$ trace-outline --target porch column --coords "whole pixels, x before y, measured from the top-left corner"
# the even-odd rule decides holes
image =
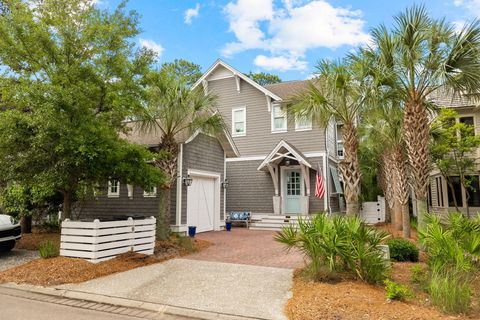
[[[274,189],[275,193],[273,197],[273,204],[274,214],[280,214],[281,212],[281,200],[279,186],[279,169],[278,165],[275,165],[267,164],[268,169],[271,175],[272,181],[273,181]]]
[[[303,164],[300,164],[300,166],[302,174],[302,182],[304,185],[304,194],[301,195],[300,200],[300,206],[301,214],[307,214],[309,213],[309,209],[310,187],[310,174],[309,176],[310,171],[308,167]]]

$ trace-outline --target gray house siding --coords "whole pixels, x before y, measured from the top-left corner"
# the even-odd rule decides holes
[[[182,176],[187,176],[189,169],[194,169],[216,173],[221,175],[220,181],[224,181],[224,167],[225,163],[224,158],[224,150],[216,138],[203,134],[199,134],[194,140],[183,145],[183,155]],[[188,187],[182,184],[182,203],[181,224],[187,224],[187,189]],[[220,220],[224,221],[224,197],[223,195],[224,189],[220,187]]]
[[[256,170],[262,161],[239,161],[237,162],[227,162],[227,178],[229,182],[229,186],[227,190],[226,199],[226,211],[249,211],[257,213],[274,213],[273,204],[274,188],[270,173]]]
[[[302,152],[319,152],[325,150],[325,139],[324,130],[320,129],[318,125],[313,124],[313,129],[308,131],[295,131],[295,122],[291,119],[287,119],[287,132],[283,133],[272,133],[271,128],[271,112],[269,112],[265,94],[246,82],[241,81],[241,89],[238,93],[236,83],[234,78],[228,78],[217,80],[209,81],[208,86],[208,91],[217,96],[217,107],[224,118],[228,126],[231,127],[232,119],[232,109],[242,107],[246,107],[246,136],[240,137],[232,137],[242,157],[266,155],[271,151],[280,140],[286,140]]]
[[[139,187],[134,187],[132,199],[128,197],[127,185],[123,183],[120,183],[120,193],[119,197],[107,197],[107,182],[100,189],[100,191],[98,195],[87,200],[76,203],[73,216],[82,219],[93,219],[108,220],[120,216],[157,216],[158,210],[158,197],[143,197],[143,189]]]
[[[274,213],[273,202],[274,188],[271,176],[269,172],[256,170],[263,161],[237,161],[227,162],[227,177],[229,184],[226,196],[227,202],[226,211],[250,211],[254,213]],[[315,213],[325,210],[324,203],[324,199],[319,199],[315,197],[315,170],[310,169],[310,186],[309,213]],[[323,161],[320,156],[315,158],[309,158],[310,163],[315,166],[319,163],[321,168],[323,168]]]

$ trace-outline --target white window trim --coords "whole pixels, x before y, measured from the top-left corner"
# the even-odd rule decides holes
[[[272,105],[271,110],[271,132],[274,133],[283,133],[287,132],[288,125],[287,122],[287,115],[285,111],[283,111],[284,113],[283,117],[285,121],[284,122],[284,127],[280,128],[275,128],[274,123],[275,118],[274,117],[274,112],[275,108],[282,108],[281,105],[277,104],[276,105]]]
[[[232,136],[235,137],[239,137],[246,136],[247,128],[247,124],[246,107],[242,107],[238,108],[233,108],[232,111]],[[237,111],[243,111],[244,117],[244,132],[240,133],[236,133],[235,130],[235,112]]]
[[[344,159],[345,155],[345,151],[344,147],[343,145],[342,151],[343,151],[343,155],[341,157],[338,153],[339,149],[338,148],[338,144],[341,143],[343,144],[343,137],[339,137],[338,132],[338,126],[341,125],[343,131],[343,123],[336,123],[335,126],[335,139],[336,137],[335,144],[335,149],[336,157],[339,159]]]
[[[107,196],[110,198],[118,198],[120,195],[120,181],[118,180],[113,180],[118,182],[117,188],[117,192],[111,192],[112,180],[110,180],[108,182],[108,187]]]
[[[298,120],[299,120],[296,116],[295,121],[295,131],[311,131],[313,127],[312,125],[312,121],[311,116],[309,122],[309,126],[305,126],[303,127],[299,126]]]
[[[143,197],[148,198],[152,198],[157,196],[157,187],[155,187],[157,186],[153,187],[153,192],[150,192],[152,193],[145,191],[147,190],[144,190],[143,195]]]

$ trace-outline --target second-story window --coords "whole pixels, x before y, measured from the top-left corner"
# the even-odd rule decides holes
[[[473,136],[475,135],[474,122],[474,117],[472,116],[465,116],[463,117],[459,117],[459,122],[464,124],[473,128],[473,129],[469,135]]]
[[[287,130],[287,116],[285,112],[280,105],[275,105],[273,106],[272,107],[272,132],[278,131],[283,132]]]
[[[246,134],[246,108],[244,107],[242,108],[237,108],[232,110],[232,135],[235,136],[245,136]]]
[[[343,124],[337,124],[336,129],[336,146],[337,156],[339,159],[343,159],[344,157],[343,137],[342,128],[343,130]]]
[[[108,183],[108,189],[107,196],[110,197],[119,197],[120,193],[120,182],[117,180],[110,180]]]
[[[295,130],[298,131],[302,131],[311,130],[312,128],[312,121],[311,117],[303,117],[299,116],[295,118]]]

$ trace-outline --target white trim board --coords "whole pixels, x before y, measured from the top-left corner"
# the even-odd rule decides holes
[[[282,101],[282,98],[281,98],[265,88],[246,76],[242,73],[226,63],[219,58],[202,76],[192,87],[191,90],[194,90],[197,86],[203,82],[203,80],[207,80],[208,76],[219,66],[223,67],[230,71],[233,75],[240,78],[244,81],[248,83],[260,91],[269,96],[273,99],[278,101]]]
[[[261,155],[259,156],[249,156],[233,158],[228,158],[227,157],[226,162],[232,162],[251,161],[263,161],[269,155]],[[308,158],[320,157],[324,157],[326,156],[326,152],[307,152],[302,154]]]

